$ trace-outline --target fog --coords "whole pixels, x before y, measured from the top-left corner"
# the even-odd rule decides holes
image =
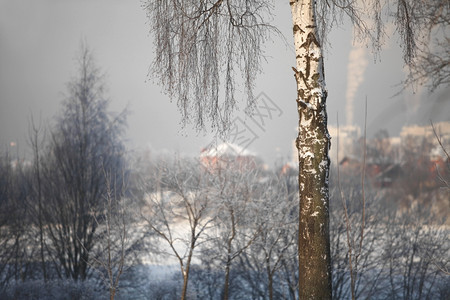
[[[24,155],[28,154],[27,135],[30,115],[44,123],[52,123],[63,99],[67,84],[76,71],[75,57],[82,41],[86,42],[93,51],[97,65],[104,73],[109,96],[113,110],[120,111],[126,107],[129,111],[127,137],[129,150],[174,151],[191,155],[196,155],[215,138],[210,131],[197,133],[189,127],[181,129],[180,116],[176,107],[152,80],[150,68],[154,53],[152,40],[144,11],[140,1],[101,0],[91,1],[31,1],[0,0],[0,147],[8,147],[12,141],[17,145],[13,150]],[[409,89],[396,95],[402,88],[400,84],[405,76],[401,55],[396,36],[385,42],[383,51],[377,56],[373,56],[371,49],[354,42],[350,26],[344,25],[330,32],[330,41],[325,57],[325,70],[327,86],[329,93],[328,102],[329,124],[336,124],[338,115],[343,125],[345,120],[362,127],[364,122],[364,104],[367,97],[368,114],[367,118],[368,134],[372,135],[381,129],[388,129],[391,135],[397,135],[402,126],[447,120],[450,112],[449,90],[439,90],[430,96],[426,88]],[[290,13],[287,1],[277,4],[273,22],[285,36],[286,42],[276,37],[266,45],[265,52],[267,56],[255,90],[256,95],[264,92],[279,108],[282,114],[273,117],[264,128],[254,127],[252,120],[241,111],[235,115],[253,129],[257,137],[249,147],[269,163],[291,156],[292,142],[296,136],[297,114],[295,99],[295,82],[291,68],[295,63],[292,42]],[[363,64],[363,68],[356,70],[351,67]],[[243,98],[242,90],[237,98]],[[351,53],[361,53],[356,57]]]

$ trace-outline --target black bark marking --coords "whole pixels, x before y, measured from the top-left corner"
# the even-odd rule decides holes
[[[297,102],[300,107],[304,109],[307,109],[307,106],[305,102],[298,99],[297,98]]]
[[[293,27],[293,30],[294,34],[298,31],[302,32],[300,33],[304,33],[306,32],[302,30],[299,25],[295,24]]]
[[[309,76],[309,72],[308,68],[306,70],[307,73],[306,76],[300,71],[299,72],[296,68],[292,67],[293,71],[295,72],[295,76],[297,80],[297,81],[301,81],[298,79],[301,79],[305,85],[308,90],[311,90],[311,88],[308,84],[307,80]],[[307,67],[308,67],[309,67],[309,63],[307,61]]]
[[[308,79],[310,75],[310,57],[308,56],[306,56],[306,69],[305,67],[306,72],[305,77]],[[306,82],[305,83],[306,85]]]
[[[306,40],[301,46],[301,47],[305,47],[305,48],[309,49],[311,44],[315,44],[318,47],[320,47],[320,45],[317,40],[314,34],[315,33],[309,32],[311,33],[308,33]]]

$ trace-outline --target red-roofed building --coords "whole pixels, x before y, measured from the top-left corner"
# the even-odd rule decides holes
[[[237,145],[229,143],[223,143],[216,146],[210,146],[202,150],[200,155],[200,159],[202,163],[206,168],[210,170],[214,170],[222,168],[245,169],[253,169],[258,168],[261,164],[260,159],[252,152]]]

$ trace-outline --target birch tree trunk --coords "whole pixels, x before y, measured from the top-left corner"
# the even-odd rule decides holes
[[[329,171],[329,161],[328,152],[330,145],[330,137],[327,130],[326,98],[327,94],[325,87],[322,51],[317,32],[314,7],[315,0],[290,0],[293,22],[293,30],[296,58],[295,76],[297,84],[297,104],[299,116],[299,131],[296,143],[299,157],[299,190],[300,196],[298,253],[299,257],[299,299],[331,299],[332,294],[331,283],[331,261],[330,257],[328,175]]]

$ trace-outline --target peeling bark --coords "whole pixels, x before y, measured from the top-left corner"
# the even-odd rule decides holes
[[[296,58],[295,78],[297,83],[297,103],[299,118],[298,136],[296,142],[299,158],[299,188],[300,198],[299,245],[298,249],[299,261],[299,299],[331,299],[332,294],[331,281],[331,261],[330,257],[328,176],[330,163],[328,155],[330,144],[330,137],[327,130],[327,121],[326,102],[327,94],[324,77],[322,49],[317,34],[314,10],[314,0],[290,0],[293,22],[293,29]]]

